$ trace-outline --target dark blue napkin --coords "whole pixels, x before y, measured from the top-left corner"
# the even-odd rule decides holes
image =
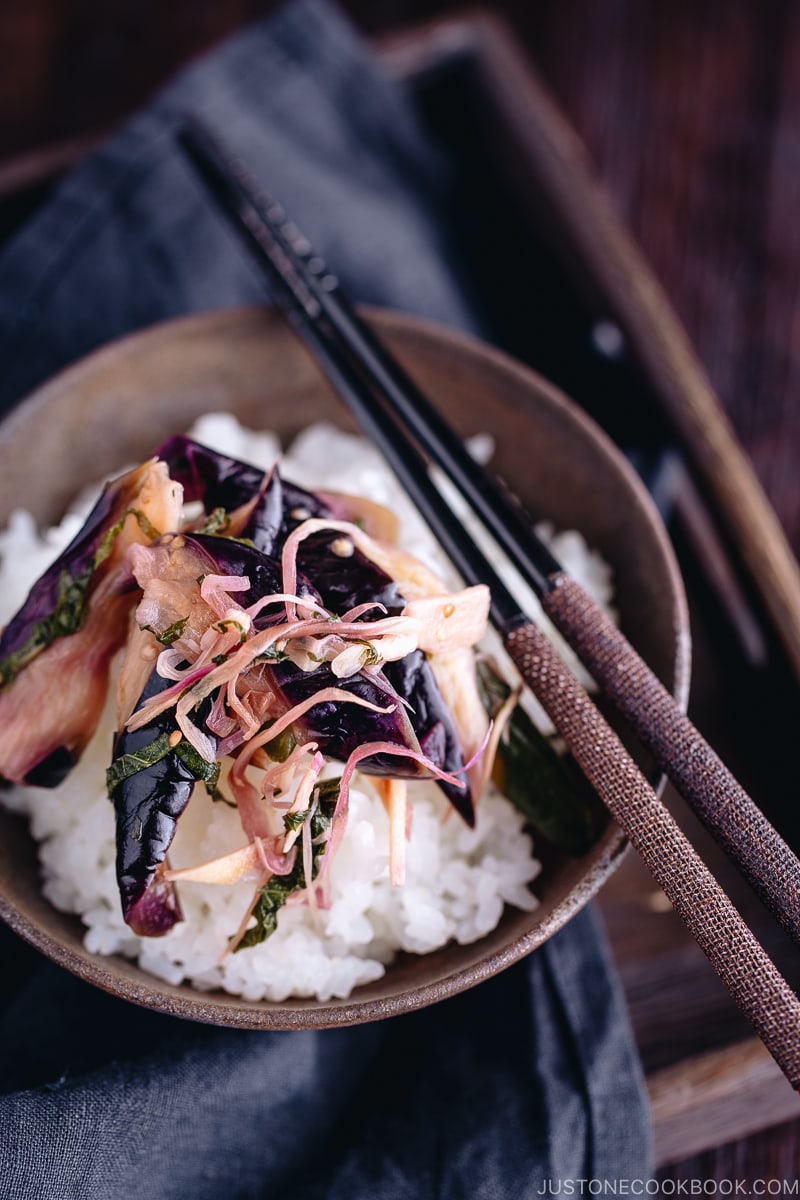
[[[0,1192],[11,1199],[232,1200],[240,1198],[509,1198],[539,1196],[562,1181],[646,1178],[649,1160],[649,1128],[640,1071],[621,997],[597,920],[588,910],[529,959],[467,994],[407,1017],[352,1030],[270,1034],[214,1029],[159,1016],[110,998],[44,962],[3,930],[0,948],[6,968],[0,994]],[[458,274],[458,247],[450,243],[448,205],[454,204],[447,165],[424,141],[406,97],[382,79],[369,55],[335,10],[316,0],[298,0],[186,71],[142,114],[68,179],[0,257],[0,321],[3,365],[0,400],[6,406],[53,371],[111,337],[175,314],[262,299],[264,288],[175,149],[171,131],[178,114],[190,108],[203,114],[288,208],[358,299],[401,307],[473,330],[478,325]]]

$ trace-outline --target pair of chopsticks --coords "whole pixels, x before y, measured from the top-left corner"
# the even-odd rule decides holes
[[[491,617],[521,675],[543,705],[574,758],[677,911],[795,1089],[800,1089],[800,1002],[668,812],[611,727],[467,533],[431,478],[430,463],[446,474],[541,601],[544,610],[676,786],[786,931],[800,943],[800,862],[629,643],[581,586],[567,575],[533,529],[530,520],[496,480],[472,459],[458,437],[347,302],[335,278],[278,205],[254,186],[242,168],[202,127],[192,120],[178,132],[180,143],[223,212],[267,273],[275,299],[371,440],[379,447],[466,583],[487,583],[491,592]]]

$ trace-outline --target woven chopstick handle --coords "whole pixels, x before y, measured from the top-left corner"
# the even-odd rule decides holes
[[[507,650],[564,739],[572,755],[679,914],[735,1000],[795,1089],[800,1089],[800,1001],[763,950],[732,903],[691,846],[608,724],[536,626],[528,622],[506,637]]]
[[[613,700],[678,789],[778,921],[800,943],[800,861],[685,715],[672,697],[598,605],[577,582],[562,573],[552,577],[554,589],[543,598],[543,607],[609,697]]]

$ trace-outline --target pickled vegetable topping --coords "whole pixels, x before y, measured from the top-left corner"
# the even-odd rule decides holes
[[[474,824],[476,800],[487,781],[510,706],[480,692],[474,648],[485,632],[490,596],[483,586],[452,591],[427,567],[395,544],[393,517],[369,501],[334,493],[313,494],[283,480],[276,465],[266,474],[182,436],[160,446],[155,458],[107,487],[80,534],[33,588],[25,604],[0,637],[0,771],[7,779],[53,785],[69,770],[94,731],[107,691],[111,659],[123,647],[117,685],[117,729],[106,785],[116,813],[118,882],[125,920],[141,935],[163,935],[182,917],[174,883],[251,881],[254,893],[232,947],[252,946],[274,930],[278,910],[289,898],[324,905],[326,871],[346,824],[350,784],[355,770],[373,776],[389,815],[391,880],[401,884],[415,779],[434,779],[463,821]],[[198,783],[239,811],[243,845],[230,854],[174,871],[167,858],[178,822]],[[517,724],[506,747],[505,761],[531,763]]]

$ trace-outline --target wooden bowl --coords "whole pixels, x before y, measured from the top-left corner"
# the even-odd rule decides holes
[[[53,523],[83,484],[145,456],[167,435],[184,429],[206,411],[230,410],[252,428],[272,428],[289,438],[313,420],[326,417],[349,429],[353,425],[305,350],[271,310],[252,308],[200,315],[166,323],[116,342],[66,371],[28,398],[0,427],[0,522],[5,523],[13,507],[27,507],[43,525]],[[498,439],[494,464],[535,517],[551,519],[558,528],[578,528],[614,567],[621,623],[628,637],[682,703],[688,690],[689,646],[687,611],[680,578],[666,534],[644,488],[608,439],[560,393],[533,372],[474,340],[398,313],[374,312],[374,324],[403,363],[464,436],[488,430]],[[360,988],[346,1001],[257,1002],[165,984],[123,958],[94,956],[83,947],[81,921],[52,908],[41,894],[35,847],[24,821],[0,812],[0,913],[12,928],[55,961],[102,988],[134,1002],[183,1017],[224,1025],[279,1029],[346,1025],[409,1011],[471,987],[534,950],[582,908],[616,866],[627,843],[610,818],[593,848],[579,859],[550,855],[536,886],[541,905],[532,914],[507,909],[497,930],[470,946],[451,945],[425,956],[402,955],[380,981]]]

